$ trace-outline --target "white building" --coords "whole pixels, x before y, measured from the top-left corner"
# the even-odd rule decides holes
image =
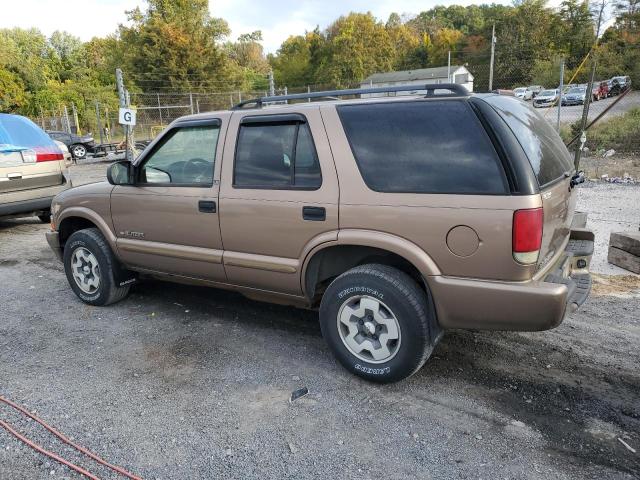
[[[361,88],[374,87],[380,87],[398,85],[418,85],[433,84],[454,83],[462,85],[471,93],[473,90],[473,84],[474,78],[465,66],[452,65],[451,68],[447,66],[412,70],[381,73],[377,73],[369,76],[361,82]],[[398,95],[408,95],[418,93],[424,93],[418,89],[413,92],[398,92]],[[381,96],[385,94],[366,94],[361,97],[374,96]]]

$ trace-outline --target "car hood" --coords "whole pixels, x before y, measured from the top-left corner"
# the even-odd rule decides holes
[[[60,193],[53,198],[51,209],[53,219],[56,224],[58,216],[66,210],[70,208],[84,210],[109,210],[110,196],[114,186],[105,181],[91,183],[71,188]]]

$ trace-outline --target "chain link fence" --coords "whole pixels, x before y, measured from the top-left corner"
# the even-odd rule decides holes
[[[579,132],[587,86],[584,81],[578,82],[565,72],[561,87],[560,64],[525,76],[520,72],[532,70],[519,65],[495,66],[491,90],[500,90],[507,94],[515,94],[531,105],[560,132],[566,143]],[[592,152],[614,151],[634,155],[640,153],[640,91],[623,92],[628,86],[612,83],[611,78],[595,78],[588,115],[588,123],[603,115],[588,132],[585,146]],[[137,109],[137,123],[133,132],[136,141],[152,140],[174,120],[185,115],[228,109],[245,100],[268,95],[267,91],[232,90],[221,92],[147,92],[131,93],[131,105]],[[48,131],[63,131],[82,134],[91,133],[97,143],[124,143],[125,131],[118,123],[118,104],[106,104],[95,101],[86,101],[84,109],[77,109],[75,105],[61,105],[55,111],[43,112],[34,121]],[[490,68],[487,62],[459,62],[437,78],[425,78],[424,83],[447,83],[451,80],[463,84],[474,92],[489,92]],[[358,84],[348,85],[323,84],[280,86],[276,91],[276,95],[324,91],[342,88],[356,88],[370,84]],[[583,72],[581,80],[589,76]],[[621,93],[626,93],[617,104]]]

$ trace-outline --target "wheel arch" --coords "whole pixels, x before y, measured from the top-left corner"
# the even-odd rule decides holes
[[[76,231],[87,228],[97,228],[102,234],[114,253],[116,252],[116,238],[104,219],[94,211],[84,207],[73,207],[64,210],[60,216],[56,219],[58,232],[59,232],[60,245],[64,248],[64,244],[69,237]]]
[[[428,290],[426,282],[427,277],[440,274],[438,267],[431,257],[418,246],[407,240],[397,236],[380,232],[364,230],[349,230],[340,230],[336,241],[322,243],[311,250],[306,256],[301,273],[302,291],[312,305],[317,304],[328,281],[356,266],[368,263],[378,263],[396,267],[413,277],[423,289]]]

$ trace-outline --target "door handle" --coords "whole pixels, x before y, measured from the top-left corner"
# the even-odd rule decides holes
[[[20,173],[8,173],[7,176],[9,180],[15,180],[22,179],[22,174]]]
[[[326,211],[324,207],[304,206],[302,210],[303,218],[304,220],[315,221],[326,221]]]
[[[216,201],[210,201],[200,200],[198,203],[198,208],[200,212],[207,213],[216,213],[217,211]]]

